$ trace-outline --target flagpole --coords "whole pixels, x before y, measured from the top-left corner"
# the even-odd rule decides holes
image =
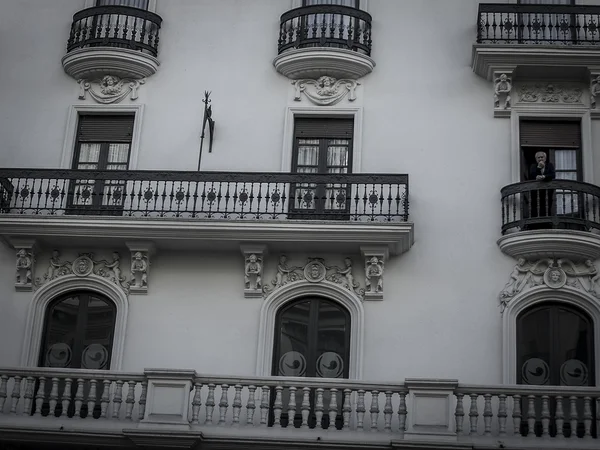
[[[211,92],[205,90],[204,94],[205,98],[202,100],[204,104],[204,114],[202,126],[202,131],[200,139],[201,140],[200,145],[198,162],[198,166],[197,170],[200,171],[203,146],[205,135],[205,130],[208,116],[207,115],[209,107],[209,103],[211,102],[210,97]]]

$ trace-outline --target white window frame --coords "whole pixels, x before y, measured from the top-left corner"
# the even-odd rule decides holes
[[[319,283],[313,283],[303,280],[283,286],[266,297],[261,307],[260,316],[256,372],[257,376],[271,376],[273,354],[275,339],[275,326],[277,314],[283,307],[296,299],[308,296],[319,296],[337,302],[348,310],[351,322],[350,329],[349,380],[361,380],[363,373],[364,318],[364,311],[362,299],[352,292],[340,285],[327,281]]]
[[[157,0],[149,0],[148,5],[148,11],[156,13],[156,8]],[[85,8],[87,8],[94,7],[96,3],[96,0],[85,0],[84,7]]]
[[[96,115],[120,113],[133,113],[134,117],[134,124],[130,152],[128,170],[134,170],[137,168],[140,145],[140,141],[144,106],[143,104],[125,105],[93,105],[72,105],[69,109],[65,134],[60,164],[60,168],[69,169],[73,169],[73,158],[77,137],[78,119],[80,115],[88,113]]]
[[[361,173],[362,149],[363,117],[363,107],[328,107],[316,106],[314,107],[288,107],[286,113],[284,128],[281,162],[281,171],[287,173],[291,172],[293,163],[292,158],[293,154],[294,134],[295,118],[327,118],[338,117],[353,118],[354,123],[352,149],[352,173]]]
[[[39,357],[44,329],[46,313],[50,302],[61,296],[70,292],[86,290],[101,294],[113,302],[116,308],[116,312],[111,357],[111,371],[118,371],[122,368],[128,310],[128,299],[124,291],[113,283],[102,277],[93,275],[83,278],[76,275],[66,275],[49,282],[36,291],[29,307],[23,342],[23,350],[21,358],[21,366],[30,367],[38,367]]]
[[[520,120],[525,119],[542,120],[550,118],[568,120],[579,119],[581,124],[581,144],[582,166],[583,182],[594,184],[594,170],[592,140],[591,116],[589,108],[585,107],[557,107],[541,109],[538,107],[529,106],[527,107],[519,106],[512,108],[511,115],[511,151],[510,158],[512,183],[517,183],[521,182],[520,135]]]

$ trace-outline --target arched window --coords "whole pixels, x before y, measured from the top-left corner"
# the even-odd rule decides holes
[[[51,302],[46,309],[45,319],[39,358],[39,365],[45,367],[100,369],[109,369],[115,328],[116,308],[113,302],[101,295],[87,291],[80,291],[67,294]]]
[[[522,384],[578,386],[595,386],[593,334],[593,322],[587,314],[577,308],[557,303],[544,303],[527,309],[517,317],[517,383]]]
[[[335,302],[318,297],[305,297],[281,308],[277,315],[275,334],[275,344],[272,370],[272,374],[276,376],[296,376],[334,378],[349,378],[350,320],[350,315],[347,310]]]

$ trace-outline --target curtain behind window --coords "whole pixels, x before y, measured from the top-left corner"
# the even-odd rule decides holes
[[[96,0],[96,6],[110,6],[114,5],[119,6],[126,6],[133,7],[146,10],[148,9],[148,0]]]

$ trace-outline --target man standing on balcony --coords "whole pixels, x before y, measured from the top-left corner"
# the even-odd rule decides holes
[[[549,189],[531,190],[531,202],[530,217],[548,217],[552,216],[552,207],[554,190]],[[547,160],[546,152],[540,151],[535,154],[536,162],[530,166],[529,175],[529,180],[543,181],[552,181],[555,177],[555,169],[552,163]],[[538,223],[528,228],[547,228],[549,224],[543,223]]]

